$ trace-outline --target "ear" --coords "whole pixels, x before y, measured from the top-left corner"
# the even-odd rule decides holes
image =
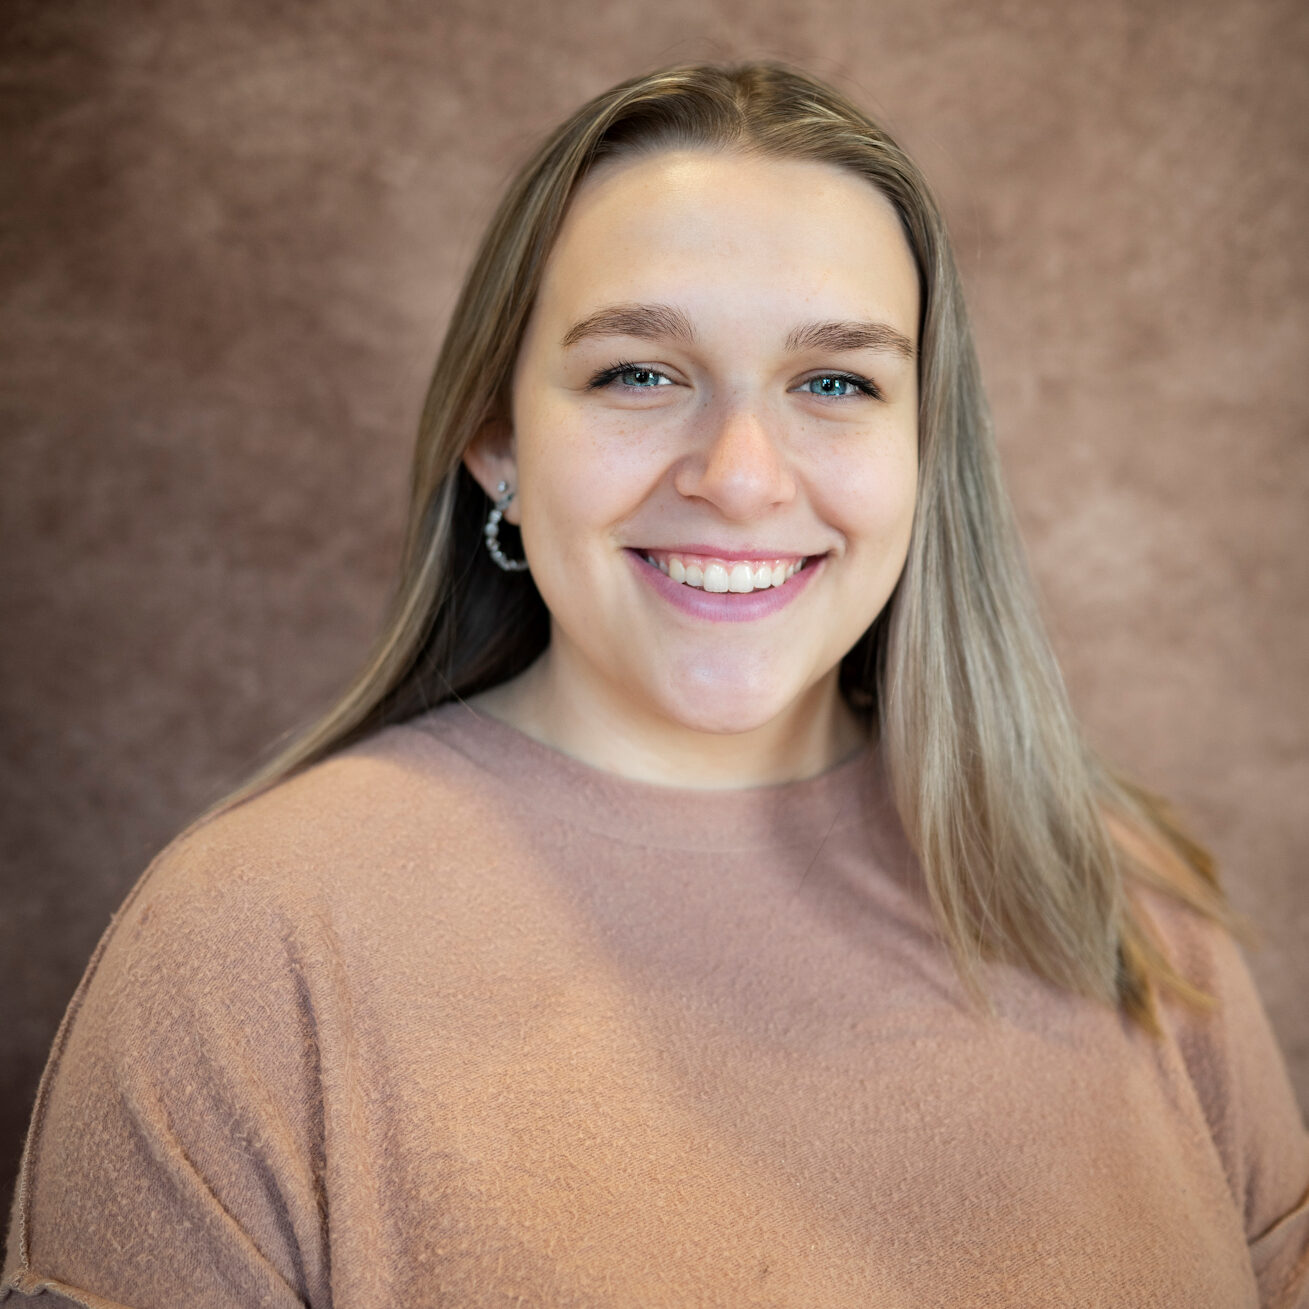
[[[497,488],[500,482],[506,483],[511,491],[517,490],[517,472],[512,427],[505,418],[489,418],[482,423],[463,455],[464,465],[494,503],[502,497]],[[518,506],[515,499],[504,513],[504,520],[516,525],[519,521]]]

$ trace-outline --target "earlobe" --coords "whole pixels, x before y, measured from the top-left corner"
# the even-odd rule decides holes
[[[464,464],[492,502],[499,501],[503,495],[498,489],[502,482],[512,490],[517,490],[517,472],[512,428],[505,419],[491,418],[484,421],[462,456]],[[518,523],[517,503],[510,503],[504,514],[505,520],[514,524]]]

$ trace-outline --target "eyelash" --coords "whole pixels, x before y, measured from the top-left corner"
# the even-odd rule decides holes
[[[588,384],[588,389],[598,389],[607,385],[616,380],[621,374],[631,371],[643,371],[666,376],[655,369],[629,361],[620,361],[596,374]],[[652,388],[627,388],[631,389],[654,389]]]
[[[847,382],[863,395],[879,400],[883,398],[879,389],[873,381],[856,374],[840,371],[833,371],[817,374],[807,379],[801,386],[826,378]],[[839,399],[844,397],[827,397]]]
[[[857,374],[841,371],[819,373],[806,380],[803,385],[825,378],[831,378],[848,383],[860,393],[873,399],[883,399],[882,394],[874,382]],[[596,374],[588,384],[588,389],[600,389],[612,383],[625,372],[642,371],[667,376],[656,369],[629,361],[620,361]],[[626,389],[632,390],[657,388],[639,388],[631,387]],[[838,399],[848,397],[828,397]]]

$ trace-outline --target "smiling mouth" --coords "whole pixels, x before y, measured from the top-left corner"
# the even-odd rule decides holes
[[[733,560],[668,551],[641,551],[636,552],[650,565],[657,568],[674,582],[711,593],[728,593],[743,594],[781,587],[807,564],[809,556]]]

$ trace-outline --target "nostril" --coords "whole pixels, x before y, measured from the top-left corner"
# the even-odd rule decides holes
[[[722,430],[711,448],[698,458],[686,460],[673,483],[681,495],[706,500],[732,516],[749,515],[790,500],[795,494],[796,484],[788,462],[771,437],[757,428],[753,433],[744,433],[737,426],[731,430]]]

